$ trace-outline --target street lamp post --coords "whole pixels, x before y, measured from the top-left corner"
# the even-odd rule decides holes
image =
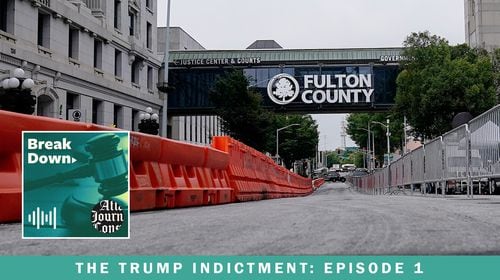
[[[411,128],[408,124],[406,114],[404,117],[404,125],[403,123],[404,129],[404,147],[403,154],[409,153],[408,152],[408,146],[407,148],[408,142],[408,132]]]
[[[373,169],[377,168],[376,167],[375,154],[374,136],[374,132],[372,130],[371,134],[372,138],[371,142],[372,146],[372,153]]]
[[[390,136],[391,136],[389,128],[390,121],[389,119],[385,120],[387,121],[386,131],[387,143],[388,162],[388,167],[391,163],[390,150]]]
[[[165,52],[163,64],[164,66],[163,73],[163,81],[158,83],[158,90],[164,93],[163,105],[162,110],[162,119],[161,136],[168,138],[168,114],[167,110],[168,102],[168,91],[169,87],[168,83],[169,79],[168,73],[169,53],[169,47],[170,37],[169,33],[170,23],[170,0],[167,0],[166,14],[165,47],[164,52]]]
[[[138,126],[140,132],[143,133],[154,135],[158,135],[159,125],[158,120],[159,122],[159,118],[158,114],[154,113],[152,115],[152,109],[153,108],[150,107],[146,108],[146,113],[140,113],[139,118],[140,122]]]
[[[367,141],[368,159],[368,170],[371,171],[372,169],[372,162],[370,150],[370,146],[371,140],[370,136],[371,130],[371,125],[372,124],[368,123],[368,130]]]
[[[276,131],[276,161],[279,157],[279,131],[280,131],[293,126],[297,126],[301,124],[295,123],[294,123],[281,128],[278,128]]]
[[[384,124],[380,122],[376,121],[371,121],[371,123],[375,123],[380,125],[386,128],[387,148],[388,162],[388,164],[389,166],[391,162],[390,153],[390,137],[391,135],[389,126],[390,124],[390,120],[388,119],[386,120],[387,124]]]
[[[375,155],[374,136],[374,131],[371,130],[371,127],[369,122],[368,127],[368,129],[362,128],[356,128],[356,130],[360,130],[367,131],[368,135],[367,146],[367,154],[370,158],[369,164],[368,168],[370,171],[374,169],[375,165],[374,163]],[[370,144],[371,146],[371,152],[370,149]]]
[[[35,97],[31,95],[31,89],[35,84],[33,80],[29,78],[24,78],[25,73],[23,69],[17,68],[11,72],[13,77],[9,77],[12,75],[6,74],[0,77],[0,79],[4,79],[0,83],[0,109],[18,113],[31,114],[34,112],[34,105],[36,104]]]

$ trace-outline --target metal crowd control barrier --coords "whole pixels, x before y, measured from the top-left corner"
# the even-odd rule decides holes
[[[411,185],[412,181],[413,163],[413,154],[410,153],[405,159],[403,156],[403,165],[402,184],[403,186],[407,186]]]
[[[392,194],[397,190],[411,189],[412,194],[417,189],[424,194],[431,193],[444,195],[449,194],[467,194],[470,198],[475,194],[500,194],[500,105],[497,105],[469,122],[446,133],[439,137],[427,142],[422,146],[403,156],[388,167],[374,171],[373,173],[365,176],[348,178],[348,182],[359,191],[375,194]]]
[[[424,180],[425,184],[423,188],[424,194],[432,192],[434,189],[436,194],[438,189],[437,184],[441,183],[443,176],[443,144],[442,137],[440,137],[435,139],[424,145],[425,147],[425,164],[426,166],[424,174]]]
[[[421,187],[424,183],[425,165],[425,147],[423,146],[414,150],[410,153],[411,159],[411,170],[412,172],[410,186],[412,192],[414,191],[416,186],[420,186],[420,190],[424,189]]]
[[[468,168],[470,165],[470,161],[471,157],[467,156],[469,154],[468,147],[468,125],[463,125],[443,135],[443,143],[445,151],[444,154],[444,179],[448,182],[454,182],[454,187],[461,190],[464,185],[467,186],[468,174]]]
[[[486,177],[495,178],[500,177],[500,110],[497,105],[497,108],[488,111],[471,121],[469,125],[470,135],[470,148],[473,157],[470,168],[471,175],[471,179],[482,178]]]
[[[398,187],[403,185],[404,167],[404,158],[399,158],[399,159],[392,163],[389,168],[391,177],[390,178],[391,186]],[[387,192],[392,193],[396,190],[389,188]]]

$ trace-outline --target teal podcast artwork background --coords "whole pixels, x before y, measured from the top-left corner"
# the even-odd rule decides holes
[[[23,238],[129,238],[129,160],[128,156],[129,144],[129,133],[121,131],[102,132],[23,132]]]

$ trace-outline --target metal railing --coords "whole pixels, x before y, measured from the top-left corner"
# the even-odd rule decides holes
[[[443,194],[466,194],[472,197],[474,193],[483,194],[500,193],[500,105],[497,105],[469,122],[448,132],[443,135],[428,142],[400,158],[388,167],[377,170],[371,174],[365,176],[348,178],[348,182],[359,190],[364,192],[376,194],[387,194],[393,193],[397,190],[405,191],[406,189],[417,190],[424,194],[428,193]]]

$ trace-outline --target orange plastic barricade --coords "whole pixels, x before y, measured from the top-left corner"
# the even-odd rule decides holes
[[[320,187],[325,183],[325,179],[324,178],[321,178],[313,180],[313,185],[314,189],[316,189]]]
[[[215,149],[211,147],[205,147],[205,161],[203,165],[205,174],[208,181],[208,186],[212,186],[216,189],[215,198],[215,204],[220,204],[234,202],[234,199],[232,195],[232,190],[230,187],[229,178],[227,170],[229,163],[229,158],[228,154]]]
[[[229,162],[228,153],[208,147],[193,145],[159,137],[135,132],[131,132],[130,147],[130,206],[132,211],[143,210],[227,203],[233,202],[234,200],[227,169]],[[110,130],[111,128],[92,124],[72,122],[58,119],[19,114],[0,110],[0,142],[0,206],[0,222],[12,222],[21,220],[21,161],[22,131],[85,131]]]
[[[22,171],[21,163],[22,131],[39,130],[55,131],[60,130],[68,130],[81,131],[92,130],[92,125],[65,121],[51,118],[41,117],[15,113],[0,110],[0,192],[0,222],[7,222],[20,221],[22,208],[21,197],[21,169]]]
[[[139,133],[131,133],[131,210],[135,211],[159,208],[171,208],[206,205],[228,203],[232,202],[232,191],[229,186],[229,179],[227,175],[228,157],[227,153],[216,150],[212,148],[177,141]]]
[[[225,136],[213,137],[212,146],[229,154],[229,164],[228,171],[231,187],[233,188],[235,199],[239,201],[259,200],[264,199],[288,197],[307,195],[311,193],[313,189],[312,183],[310,179],[302,177],[274,163],[272,159],[248,146],[229,137]]]
[[[135,132],[131,132],[130,147],[130,207],[132,211],[229,203],[233,202],[308,195],[314,190],[310,179],[301,177],[274,163],[272,159],[257,151],[229,137],[214,137],[212,147],[194,145],[160,137]],[[110,130],[110,128],[93,124],[80,123],[8,112],[0,110],[0,179],[0,222],[21,221],[21,145],[22,131],[85,131]]]
[[[131,211],[154,209],[161,202],[157,202],[157,197],[163,195],[160,187],[166,187],[168,184],[162,175],[160,169],[161,143],[162,139],[159,137],[139,133],[131,132],[130,139],[130,203]]]
[[[21,172],[20,153],[6,153],[3,149],[0,153],[0,222],[20,221],[21,217]],[[0,148],[5,147],[2,142]],[[1,133],[2,137],[5,134]]]

